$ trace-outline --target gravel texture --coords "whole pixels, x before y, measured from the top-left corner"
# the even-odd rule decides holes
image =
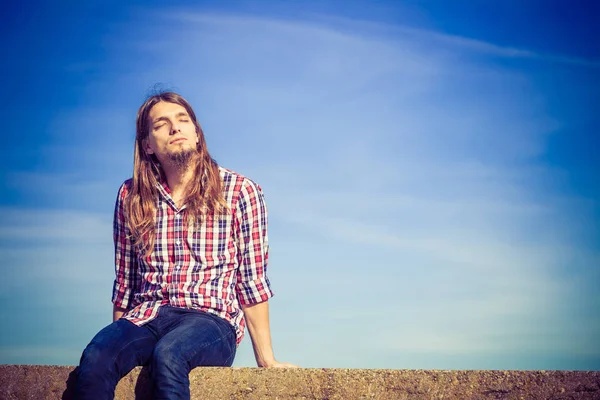
[[[190,373],[192,399],[286,399],[341,399],[345,400],[358,399],[538,399],[559,400],[600,399],[600,371],[458,371],[412,370],[308,369],[212,368],[197,368]],[[72,385],[75,378],[74,367],[26,365],[0,365],[0,399],[70,399]],[[120,381],[115,394],[115,399],[149,399],[149,381],[146,369],[136,368]]]

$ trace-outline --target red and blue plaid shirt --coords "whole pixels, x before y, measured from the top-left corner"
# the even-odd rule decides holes
[[[133,244],[127,224],[123,205],[131,180],[127,181],[120,187],[115,207],[114,230],[116,277],[113,288],[112,302],[118,307],[128,309],[122,317],[141,327],[156,317],[160,306],[167,305],[198,310],[214,314],[228,321],[236,330],[238,345],[243,338],[245,323],[241,306],[263,302],[273,296],[266,273],[268,257],[267,210],[261,188],[251,180],[221,167],[220,172],[223,182],[223,194],[230,210],[224,215],[205,215],[199,228],[184,224],[183,206],[178,208],[170,195],[170,191],[165,182],[158,185],[159,197],[156,203],[156,238],[154,250],[148,258]]]

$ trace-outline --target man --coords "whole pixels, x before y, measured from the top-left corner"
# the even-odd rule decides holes
[[[133,178],[121,185],[116,202],[114,224],[116,276],[113,289],[113,322],[96,335],[84,351],[79,366],[75,397],[81,399],[112,399],[117,382],[135,366],[149,364],[155,399],[190,399],[188,372],[196,366],[231,366],[246,325],[250,333],[258,367],[294,367],[275,360],[271,344],[267,299],[273,296],[266,274],[268,256],[267,213],[261,188],[251,180],[217,165],[208,152],[203,132],[189,103],[176,93],[167,92],[152,96],[140,107],[137,117]]]

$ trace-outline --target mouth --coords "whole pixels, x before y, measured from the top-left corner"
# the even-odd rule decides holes
[[[188,140],[185,138],[178,138],[170,142],[168,143],[171,144],[172,144]]]

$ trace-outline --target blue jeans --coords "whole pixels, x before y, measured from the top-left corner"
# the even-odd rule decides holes
[[[101,330],[92,340],[83,352],[78,370],[74,394],[74,399],[113,399],[116,386],[119,380],[136,366],[149,365],[155,399],[190,399],[190,394],[188,373],[197,366],[231,366],[236,352],[236,337],[234,329],[228,322],[215,315],[199,311],[166,306],[162,306],[159,310],[157,318],[140,327],[124,319],[116,321]]]

